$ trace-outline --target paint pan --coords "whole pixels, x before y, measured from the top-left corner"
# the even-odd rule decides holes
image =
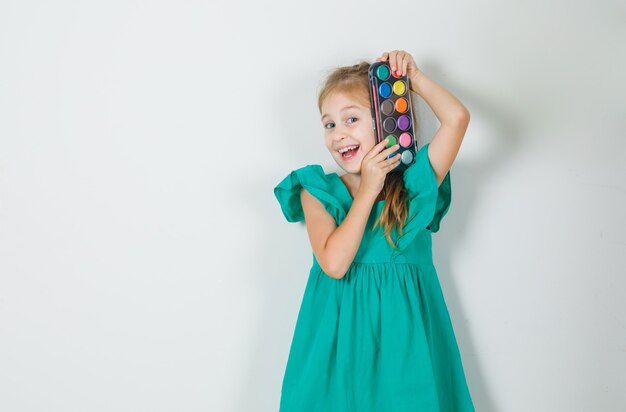
[[[403,171],[414,162],[417,149],[414,130],[414,120],[409,85],[409,80],[407,76],[398,76],[392,72],[387,62],[374,62],[370,67],[368,72],[370,87],[370,96],[373,124],[375,132],[376,144],[388,137],[387,148],[399,143],[399,150],[390,154],[388,158],[400,153],[401,161],[393,171]]]

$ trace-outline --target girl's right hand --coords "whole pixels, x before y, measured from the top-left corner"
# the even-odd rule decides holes
[[[384,139],[373,147],[364,157],[361,164],[361,180],[359,190],[376,198],[383,188],[387,173],[394,169],[399,163],[401,156],[399,153],[388,159],[387,158],[390,154],[399,149],[399,143],[386,149],[385,146],[388,142],[388,139]]]

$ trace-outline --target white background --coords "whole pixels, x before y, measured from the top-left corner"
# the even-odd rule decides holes
[[[322,164],[328,172],[339,171],[325,148],[315,99],[325,73],[335,67],[374,59],[386,50],[409,50],[424,73],[455,94],[471,112],[471,122],[451,174],[454,201],[434,240],[434,257],[463,358],[468,383],[478,411],[626,411],[626,280],[626,169],[624,162],[626,119],[626,9],[621,1],[504,2],[495,0],[460,2],[355,2],[119,1],[1,1],[0,6],[0,411],[277,411],[283,371],[312,256],[304,224],[286,223],[272,189],[291,170],[309,163]],[[423,100],[417,100],[423,141],[429,141],[439,124]]]

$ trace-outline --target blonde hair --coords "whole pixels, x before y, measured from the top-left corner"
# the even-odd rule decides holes
[[[327,97],[334,93],[341,93],[349,96],[364,106],[371,108],[369,89],[368,70],[371,64],[366,61],[353,65],[334,68],[327,77],[318,95],[318,108],[321,114],[322,104]],[[398,249],[391,237],[391,231],[396,225],[398,234],[402,236],[402,231],[408,215],[408,202],[402,174],[392,171],[387,174],[382,192],[385,200],[383,209],[372,230],[380,225],[389,243],[394,249]]]

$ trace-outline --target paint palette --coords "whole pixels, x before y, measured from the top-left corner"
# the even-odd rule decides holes
[[[400,163],[393,171],[403,171],[413,163],[417,149],[414,130],[414,120],[409,85],[409,80],[407,76],[398,76],[392,72],[388,62],[374,62],[369,69],[370,96],[372,116],[377,144],[386,138],[390,138],[385,147],[390,147],[398,143],[400,144],[399,150],[391,154],[388,158],[400,153],[401,157]]]

